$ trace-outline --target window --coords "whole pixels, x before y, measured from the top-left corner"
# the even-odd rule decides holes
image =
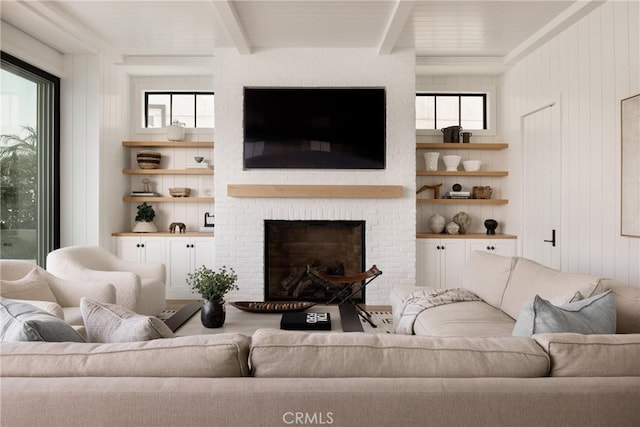
[[[416,129],[439,129],[450,126],[462,126],[463,129],[470,130],[487,130],[487,97],[486,93],[478,94],[456,93],[418,93],[416,96]]]
[[[176,121],[181,123],[188,128],[214,128],[214,92],[179,92],[157,91],[144,91],[144,103],[143,128],[162,128],[171,124]]]
[[[2,246],[1,259],[23,259],[32,260],[43,266],[47,254],[58,247],[60,238],[59,215],[59,177],[60,79],[2,52],[0,72],[0,227]]]

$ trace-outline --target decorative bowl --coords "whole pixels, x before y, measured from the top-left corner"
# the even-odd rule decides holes
[[[203,161],[204,157],[200,156],[196,156],[195,155],[194,160],[197,163],[201,163]]]
[[[444,165],[445,163],[446,171],[456,171],[460,162],[461,158],[461,156],[457,155],[446,155],[442,157],[442,158]]]
[[[182,188],[169,188],[169,192],[172,197],[188,197],[190,193],[190,188],[186,188],[180,187]]]
[[[162,156],[160,152],[145,150],[141,151],[138,151],[136,156],[139,168],[144,169],[155,169],[159,168]]]
[[[478,160],[466,160],[462,162],[465,171],[476,171],[480,170],[481,164],[482,162]]]
[[[243,311],[258,313],[273,313],[296,312],[303,311],[317,304],[312,302],[288,301],[279,301],[281,302],[273,301],[268,301],[264,302],[258,301],[240,301],[236,302],[230,302],[231,305]]]

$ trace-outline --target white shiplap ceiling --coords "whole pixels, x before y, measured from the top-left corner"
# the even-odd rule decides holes
[[[35,1],[1,0],[1,19],[63,53],[103,52],[124,63],[157,63],[159,57],[166,63],[192,58],[211,58],[216,47],[232,47],[245,54],[272,48],[336,47],[377,49],[380,54],[386,54],[398,49],[414,48],[419,70],[435,72],[454,65],[458,70],[465,67],[476,72],[491,71],[500,72],[511,61],[599,5],[602,1],[576,0],[444,1],[364,0],[281,0],[228,1],[218,0],[174,1],[152,0],[124,1],[65,0],[54,1]]]

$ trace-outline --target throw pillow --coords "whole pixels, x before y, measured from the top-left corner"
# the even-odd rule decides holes
[[[57,303],[47,301],[31,300],[27,300],[11,299],[14,301],[32,305],[33,306],[49,313],[62,320],[65,320],[64,312],[61,306]]]
[[[513,336],[528,336],[541,333],[569,333],[592,334],[614,334],[616,330],[616,312],[614,294],[610,291],[589,298],[559,306],[555,306],[548,301],[536,295],[533,302],[526,304],[519,315],[513,330]]]
[[[33,305],[0,297],[0,341],[22,341],[73,342],[84,342],[84,340],[69,324],[49,313],[34,306]]]
[[[89,342],[109,343],[122,342],[144,341],[162,338],[169,338],[175,336],[169,327],[161,320],[156,317],[140,315],[119,305],[96,302],[83,297],[79,303]]]
[[[37,300],[41,301],[58,302],[50,288],[44,276],[35,268],[21,279],[15,280],[0,280],[0,296],[10,299],[19,300]]]

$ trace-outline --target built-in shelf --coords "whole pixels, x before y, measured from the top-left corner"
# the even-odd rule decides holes
[[[213,203],[215,198],[211,197],[179,197],[145,196],[124,196],[122,201],[129,202],[160,202],[177,203],[200,202]]]
[[[509,172],[507,171],[435,171],[417,170],[417,176],[462,176],[485,177],[499,177],[508,176]]]
[[[417,199],[417,203],[422,204],[457,204],[492,205],[499,205],[508,204],[508,199]]]
[[[416,236],[419,239],[489,239],[493,240],[498,239],[517,239],[517,236],[508,234],[498,234],[490,235],[478,233],[458,234],[453,235],[447,234],[423,233],[417,233]]]
[[[123,169],[123,173],[129,175],[213,175],[213,169],[209,168],[194,168],[192,169]]]
[[[417,143],[416,146],[417,149],[449,150],[500,150],[508,148],[509,144],[507,143]]]
[[[194,232],[176,233],[172,233],[168,232],[137,233],[135,232],[118,232],[112,233],[112,236],[117,237],[175,237],[214,237],[214,232]]]
[[[262,198],[402,198],[403,188],[399,185],[291,185],[247,184],[229,184],[227,190],[228,196],[233,197]]]
[[[122,144],[126,147],[156,147],[160,148],[164,147],[171,148],[213,148],[214,145],[214,141],[123,141]]]

